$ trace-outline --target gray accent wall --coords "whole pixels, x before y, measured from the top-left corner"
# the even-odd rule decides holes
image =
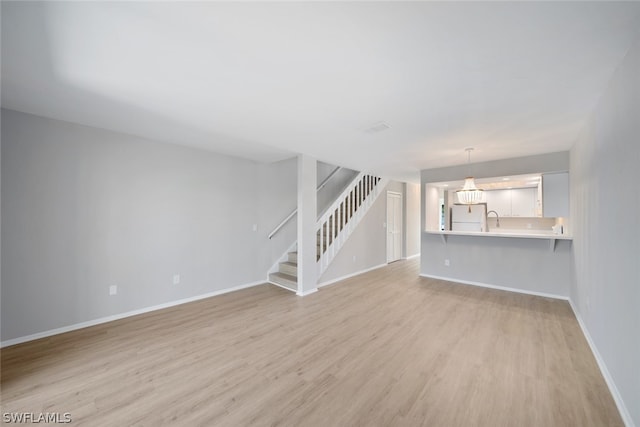
[[[571,300],[609,373],[633,423],[640,427],[640,220],[640,193],[637,188],[640,176],[640,42],[635,43],[615,73],[606,91],[571,152],[571,221],[574,238],[575,279],[570,288]]]
[[[1,249],[2,263],[1,337],[4,341],[265,280],[267,270],[287,244],[270,242],[265,236],[296,203],[296,159],[268,165],[200,150],[146,140],[132,136],[2,109],[1,147],[2,225]],[[108,288],[117,284],[118,294],[110,297]],[[173,274],[180,274],[180,284],[173,285]]]

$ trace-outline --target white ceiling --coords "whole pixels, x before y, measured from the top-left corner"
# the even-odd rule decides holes
[[[318,3],[108,2],[2,2],[2,105],[6,108],[269,162],[304,153],[323,161],[404,180],[417,181],[419,169],[466,163],[465,147],[474,146],[473,162],[568,150],[628,49],[640,35],[640,3],[636,2],[322,2]],[[366,130],[382,120],[392,127],[379,133]]]

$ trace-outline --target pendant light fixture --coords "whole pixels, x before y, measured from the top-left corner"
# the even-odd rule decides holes
[[[471,152],[475,149],[471,148],[466,148],[465,150],[468,154],[468,159],[469,175],[465,179],[464,185],[462,189],[457,191],[456,192],[459,202],[463,204],[469,205],[469,212],[471,212],[471,205],[480,203],[483,198],[483,190],[477,188],[474,179],[471,175],[471,171],[470,160]]]

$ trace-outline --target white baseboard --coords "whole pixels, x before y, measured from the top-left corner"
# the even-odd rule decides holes
[[[430,278],[452,282],[494,289],[507,291],[550,298],[564,300],[569,300],[568,296],[563,296],[559,295],[541,292],[526,290],[515,288],[493,285],[479,282],[463,280],[455,278],[451,278],[439,276],[423,274],[420,274],[421,277]]]
[[[267,283],[280,287],[290,292],[294,292],[296,295],[301,296],[306,296],[314,293],[318,291],[317,287],[312,289],[305,292],[301,292],[297,291],[275,282],[269,281]]]
[[[412,255],[408,257],[403,258],[403,259],[408,260],[409,260],[420,257],[421,254],[419,253]]]
[[[297,293],[296,291],[296,295],[301,296],[306,296],[314,293],[318,291],[318,289],[317,287],[303,292],[298,291]]]
[[[575,316],[595,358],[597,363],[619,411],[624,423],[628,427],[635,427],[634,422],[616,386],[614,381],[609,372],[604,361],[601,356],[582,319],[572,300],[569,298],[569,303],[573,311]]]
[[[345,280],[352,277],[369,272],[370,271],[381,268],[387,266],[387,263],[383,263],[385,264],[380,264],[367,269],[361,270],[341,277],[324,282],[317,285],[318,287],[322,287],[330,285],[340,281]]]
[[[196,296],[173,301],[153,306],[113,315],[79,323],[49,330],[0,342],[0,348],[27,342],[80,329],[105,323],[137,315],[167,308],[187,303],[220,295],[264,284],[268,283],[265,281],[258,281],[216,291]]]

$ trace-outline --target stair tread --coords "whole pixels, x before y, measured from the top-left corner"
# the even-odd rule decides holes
[[[297,267],[297,262],[287,261],[286,261],[278,263],[281,265],[286,265],[294,267]]]
[[[297,277],[285,273],[277,272],[276,273],[272,273],[269,275],[271,279],[272,277],[286,280],[297,284]]]
[[[293,276],[286,274],[277,272],[279,273],[273,273],[269,275],[269,281],[276,283],[281,286],[293,291],[297,291],[297,278]]]

